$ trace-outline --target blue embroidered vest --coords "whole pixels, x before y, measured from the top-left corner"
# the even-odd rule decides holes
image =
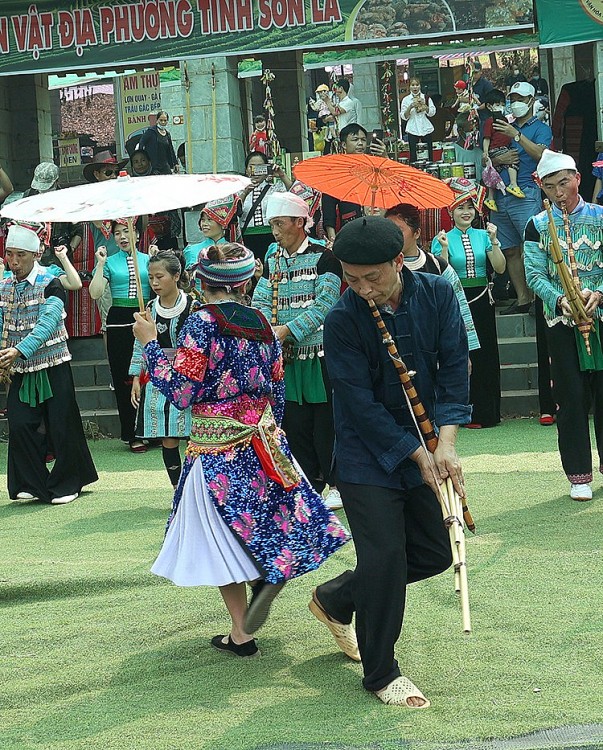
[[[21,294],[15,291],[13,305],[10,301],[13,294],[13,277],[0,281],[0,307],[2,311],[5,331],[8,326],[7,347],[14,347],[32,331],[39,318],[41,306],[45,303],[44,292],[46,286],[56,278],[41,266],[33,285],[27,284]],[[19,357],[13,362],[13,370],[20,373],[39,371],[72,360],[66,343],[68,336],[64,323],[67,314],[63,313],[63,318],[52,335],[32,356],[25,360]]]

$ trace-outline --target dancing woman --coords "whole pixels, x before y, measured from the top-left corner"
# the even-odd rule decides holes
[[[285,437],[279,428],[284,408],[284,378],[280,346],[270,325],[259,311],[243,306],[242,297],[255,269],[254,255],[247,249],[235,243],[212,247],[201,252],[198,267],[207,304],[184,323],[172,366],[158,343],[155,323],[137,314],[133,333],[144,348],[144,357],[151,381],[178,409],[192,407],[191,436],[163,547],[151,570],[181,586],[218,585],[231,618],[230,634],[215,636],[210,643],[216,648],[242,657],[257,655],[258,649],[253,633],[264,623],[273,600],[286,581],[317,568],[347,540],[347,533],[294,464]],[[245,582],[255,584],[248,609]]]

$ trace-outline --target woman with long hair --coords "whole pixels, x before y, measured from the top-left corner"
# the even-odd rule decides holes
[[[472,314],[480,344],[480,348],[471,352],[470,402],[472,406],[472,421],[467,427],[478,428],[496,426],[500,421],[501,392],[500,381],[500,363],[497,336],[494,301],[491,292],[490,277],[492,270],[500,274],[504,272],[506,263],[497,236],[496,226],[488,222],[485,229],[475,228],[474,223],[482,211],[485,194],[484,188],[465,178],[451,180],[450,185],[456,198],[449,208],[455,227],[447,233],[443,231],[433,240],[432,249],[434,255],[441,256],[451,264],[459,276]]]
[[[131,402],[131,380],[129,376],[129,369],[133,351],[134,339],[132,328],[134,322],[133,313],[139,306],[133,258],[131,252],[131,241],[130,232],[126,219],[118,219],[112,223],[112,232],[119,251],[108,257],[106,247],[100,246],[96,251],[95,256],[97,261],[89,289],[90,296],[94,299],[99,299],[108,286],[113,300],[107,315],[107,353],[117,404],[121,429],[121,440],[129,445],[130,450],[135,453],[145,453],[147,449],[142,441],[135,436],[136,411]],[[149,256],[136,249],[143,295],[145,302],[151,298],[151,292],[148,277],[148,268]],[[139,231],[134,228],[136,246],[139,239]]]

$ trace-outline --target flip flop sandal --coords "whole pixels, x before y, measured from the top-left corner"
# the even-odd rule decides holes
[[[403,706],[410,709],[424,709],[430,707],[430,703],[419,689],[405,676],[400,676],[394,680],[384,688],[374,693],[384,704],[389,705]],[[419,698],[425,701],[424,705],[418,706],[410,705],[407,700],[412,697]]]
[[[488,199],[484,201],[484,205],[491,211],[498,212],[498,207],[495,200],[493,199]]]
[[[352,624],[344,624],[331,619],[326,611],[319,602],[317,598],[315,589],[312,595],[312,599],[309,604],[309,608],[312,614],[322,623],[327,626],[334,638],[339,648],[351,659],[358,662],[362,661],[358,646],[355,630]]]
[[[518,198],[525,198],[525,193],[518,186],[517,188],[513,187],[508,187],[507,185],[506,192]]]

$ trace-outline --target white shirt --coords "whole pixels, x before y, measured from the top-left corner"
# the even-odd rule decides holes
[[[428,118],[434,116],[436,112],[436,108],[431,98],[429,96],[428,108],[426,112],[418,112],[413,107],[408,118],[404,117],[406,112],[414,100],[414,96],[410,93],[401,101],[400,114],[401,118],[407,121],[406,131],[411,134],[417,136],[424,136],[434,131],[434,126]],[[420,96],[423,103],[425,102],[425,94],[420,93]]]
[[[346,95],[339,103],[337,106],[346,111],[337,116],[337,123],[339,131],[340,131],[346,126],[351,123],[361,124],[362,106],[358,99]]]

